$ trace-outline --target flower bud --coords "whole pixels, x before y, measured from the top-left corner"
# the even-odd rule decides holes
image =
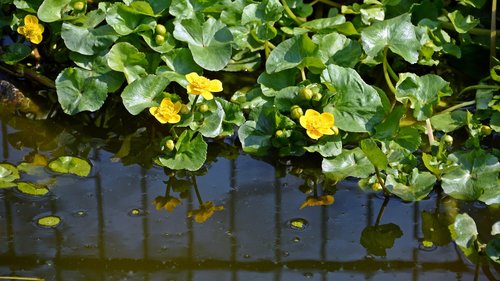
[[[304,114],[302,108],[299,106],[297,105],[295,105],[291,107],[291,117],[294,119],[299,119]]]
[[[323,98],[322,97],[321,93],[314,93],[312,97],[312,100],[315,101],[319,101]]]
[[[76,11],[80,11],[84,10],[85,6],[85,2],[83,1],[78,1],[74,3],[73,4],[73,9]]]
[[[307,88],[303,88],[299,93],[300,97],[305,100],[311,100],[312,96],[313,98],[313,93],[311,89]]]
[[[339,134],[339,130],[337,126],[333,126],[332,129],[334,133],[334,135],[338,135]]]
[[[163,35],[157,34],[155,37],[155,43],[158,45],[162,45],[165,41],[165,37]]]
[[[155,34],[160,35],[165,35],[167,31],[165,26],[161,24],[157,24],[155,28]]]
[[[443,137],[443,141],[449,145],[451,145],[453,142],[453,137],[449,135],[444,135]]]
[[[377,191],[378,191],[382,190],[382,186],[378,181],[374,183],[371,186],[372,190]]]
[[[484,125],[481,128],[481,133],[486,136],[490,135],[492,132],[492,128],[490,126]]]
[[[207,112],[209,108],[207,104],[200,104],[199,106],[199,110],[202,114],[203,113]]]
[[[165,146],[168,149],[166,150],[173,151],[175,147],[175,144],[173,140],[170,139],[166,141]]]
[[[278,130],[275,132],[275,136],[277,137],[281,137],[283,135],[283,131],[282,130]]]
[[[187,114],[191,111],[190,110],[187,105],[183,104],[182,104],[181,108],[179,112],[179,113],[183,114]]]

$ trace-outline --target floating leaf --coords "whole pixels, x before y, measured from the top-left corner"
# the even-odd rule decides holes
[[[19,172],[17,168],[13,165],[8,163],[0,163],[0,180],[4,182],[11,182],[20,178]]]
[[[45,217],[38,218],[36,221],[36,223],[40,226],[48,228],[54,228],[58,226],[61,222],[61,218],[57,216],[43,216]]]
[[[467,248],[474,247],[473,243],[477,238],[478,233],[475,221],[467,214],[465,213],[463,214],[458,214],[455,219],[454,223],[449,226],[452,238],[453,238],[456,244],[462,248]]]
[[[331,136],[325,136],[321,138],[318,142],[312,145],[305,147],[306,150],[310,152],[316,152],[320,153],[323,157],[330,157],[339,155],[342,151],[342,144],[341,137],[338,133],[337,135]]]
[[[91,170],[91,165],[85,160],[77,157],[67,156],[63,156],[49,162],[48,167],[53,171],[59,173],[68,173],[77,175],[83,177],[88,176]]]
[[[405,201],[418,201],[423,199],[431,192],[436,181],[436,177],[428,172],[421,172],[416,168],[414,168],[411,173],[404,182],[400,182],[397,178],[390,174],[387,176],[385,185],[388,191],[393,194],[397,196]]]
[[[372,164],[364,154],[360,148],[356,148],[351,150],[343,149],[341,154],[332,159],[324,158],[322,164],[322,170],[328,178],[338,181],[342,180],[348,177],[352,177],[363,178],[367,177],[375,172],[374,168]]]
[[[321,77],[322,82],[335,94],[331,99],[331,104],[323,109],[332,113],[335,118],[335,124],[339,129],[350,132],[371,132],[376,124],[380,123],[384,116],[384,112],[381,100],[379,95],[375,89],[364,82],[358,73],[353,69],[340,67],[332,64],[327,66],[327,68],[322,72]]]
[[[40,185],[35,184],[30,182],[19,182],[17,185],[16,189],[25,194],[35,196],[41,196],[46,195],[49,191],[49,190],[46,186]]]

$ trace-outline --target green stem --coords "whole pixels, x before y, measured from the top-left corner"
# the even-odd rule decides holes
[[[328,0],[319,0],[317,1],[334,7],[335,7],[340,9],[342,6],[341,4]]]
[[[293,20],[299,25],[300,25],[306,21],[300,19],[296,16],[295,15],[291,10],[288,5],[287,0],[281,0],[281,2],[285,11],[289,17]]]
[[[199,95],[196,95],[194,100],[192,104],[192,108],[191,109],[190,114],[193,114],[194,110],[195,107],[198,99],[199,99]]]
[[[264,48],[266,60],[267,60],[271,51],[270,48],[269,43],[270,42],[266,40],[264,43]]]
[[[399,78],[398,76],[394,71],[390,65],[390,64],[387,63],[387,66],[388,72],[392,79],[397,82],[398,80],[399,82]]]
[[[385,196],[388,197],[390,193],[389,192],[386,187],[384,182],[381,176],[380,170],[376,167],[375,168],[375,169],[377,180],[382,187]]]
[[[387,85],[393,94],[395,95],[396,91],[396,90],[390,78],[388,70],[388,66],[387,55],[388,49],[387,46],[384,50],[383,67],[384,77],[386,81]]]
[[[459,94],[457,95],[461,96],[464,93],[471,90],[480,89],[500,89],[500,86],[494,85],[472,85],[474,86],[469,86],[461,90]]]
[[[304,68],[300,68],[300,70],[302,81],[303,81],[307,80]]]
[[[475,100],[473,100],[471,101],[463,102],[459,104],[452,106],[442,111],[435,114],[436,115],[442,114],[444,113],[451,112],[455,110],[463,107],[468,106],[475,104]]]
[[[497,0],[492,0],[492,5],[491,12],[492,12],[491,16],[490,37],[490,67],[494,67],[494,58],[496,58],[496,38],[497,34],[496,29],[496,18]]]

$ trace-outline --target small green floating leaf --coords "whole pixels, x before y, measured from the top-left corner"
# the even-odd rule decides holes
[[[0,181],[7,182],[11,182],[20,178],[18,169],[13,165],[8,163],[0,163]]]
[[[18,190],[24,194],[35,196],[41,196],[46,195],[49,191],[49,190],[46,186],[40,185],[35,184],[30,182],[19,182],[17,185],[17,190]]]
[[[191,171],[195,171],[201,168],[206,159],[208,146],[201,134],[190,130],[185,130],[179,137],[176,142],[174,150],[166,155],[162,156],[158,159],[160,164],[169,168],[177,170],[184,169]]]
[[[49,228],[54,228],[58,226],[61,222],[61,218],[57,216],[43,216],[45,217],[38,218],[36,221],[37,224],[42,227]]]
[[[392,175],[388,175],[386,181],[386,186],[389,191],[393,194],[399,197],[405,201],[418,201],[423,199],[431,192],[436,181],[436,177],[428,172],[419,172],[417,168],[414,168],[411,174],[407,178],[407,182],[400,182]]]
[[[90,172],[91,168],[90,163],[85,160],[76,157],[68,156],[63,156],[49,162],[48,166],[52,171],[60,173],[65,173],[74,174],[83,177],[88,176]]]
[[[473,247],[473,243],[477,238],[478,233],[475,221],[467,214],[465,213],[463,214],[458,214],[455,219],[454,223],[449,226],[452,238],[454,239],[456,244],[462,248],[468,248]]]

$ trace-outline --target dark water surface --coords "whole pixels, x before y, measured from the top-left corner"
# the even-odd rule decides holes
[[[465,258],[446,233],[450,214],[467,212],[476,220],[481,233],[488,235],[491,226],[498,217],[498,212],[482,204],[461,202],[433,193],[431,198],[411,204],[393,198],[385,202],[381,194],[362,192],[352,180],[328,188],[335,198],[333,205],[299,208],[306,198],[307,177],[279,171],[272,165],[241,154],[236,157],[216,157],[205,173],[176,175],[176,183],[171,185],[170,196],[182,197],[182,203],[171,212],[156,209],[153,203],[156,197],[165,195],[170,174],[160,167],[146,168],[136,164],[125,165],[116,155],[118,148],[126,149],[107,140],[74,128],[61,128],[51,121],[35,121],[8,117],[2,122],[1,151],[2,161],[16,165],[35,154],[44,155],[49,159],[62,155],[82,156],[92,162],[92,171],[88,177],[57,174],[42,168],[39,174],[21,176],[22,181],[42,181],[51,189],[47,195],[37,197],[24,194],[14,188],[0,189],[0,276],[36,277],[48,280],[150,280],[241,281],[350,280],[499,280],[500,272],[490,264],[484,263],[477,267]],[[189,212],[199,207],[195,184],[201,199],[225,207],[201,224],[188,217]],[[54,214],[63,220],[55,229],[38,226],[35,219]],[[110,138],[114,137],[112,133],[102,133]],[[286,167],[285,171],[291,171],[294,167]]]

